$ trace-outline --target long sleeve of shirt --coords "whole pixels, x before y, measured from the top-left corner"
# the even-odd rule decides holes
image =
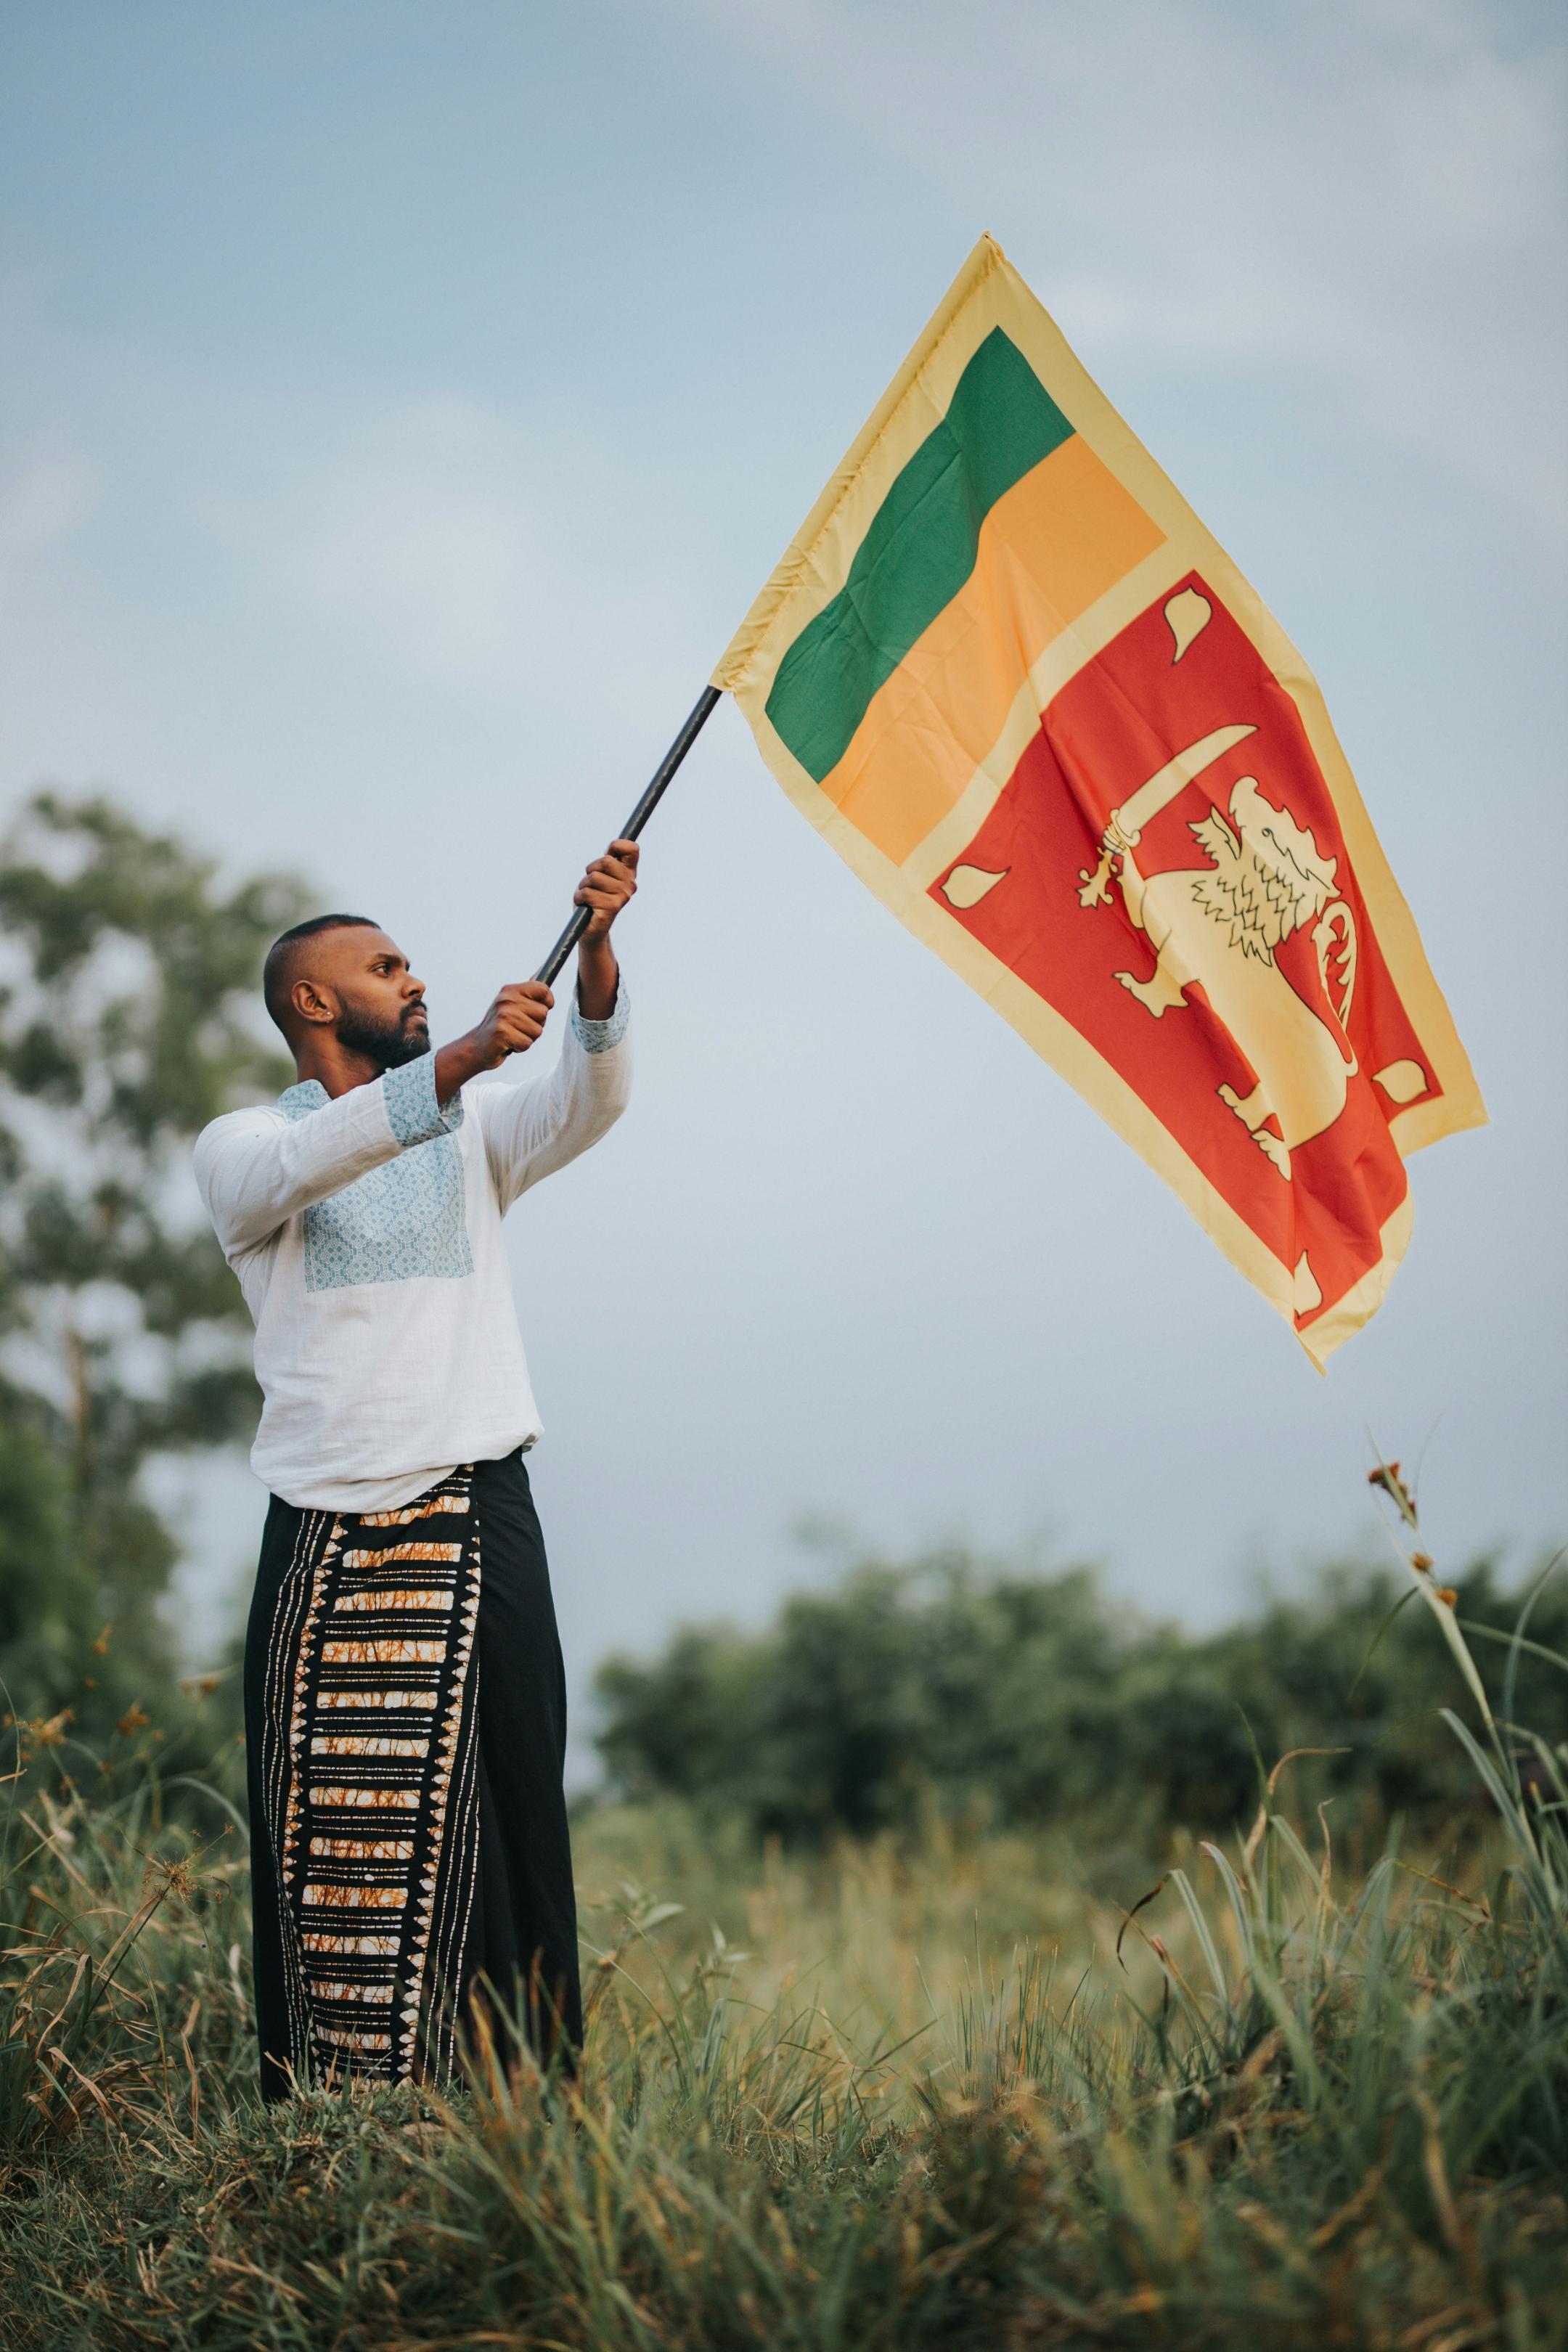
[[[427,1054],[332,1100],[318,1080],[297,1083],[274,1105],[225,1115],[198,1138],[194,1159],[197,1185],[257,1323],[256,1366],[265,1402],[251,1465],[270,1490],[302,1509],[399,1509],[460,1462],[492,1460],[534,1443],[542,1432],[517,1319],[501,1219],[521,1192],[583,1152],[613,1125],[628,1099],[630,1066],[625,992],[604,1023],[570,1013],[557,1069],[527,1086],[474,1084],[443,1110],[436,1099],[435,1055]]]
[[[460,1127],[464,1112],[460,1097],[444,1111],[436,1100],[435,1057],[428,1053],[292,1120],[280,1119],[273,1108],[237,1113],[214,1123],[198,1139],[193,1158],[197,1186],[229,1262],[267,1242],[292,1215],[330,1196],[405,1150]]]
[[[570,1162],[599,1139],[619,1118],[630,1096],[631,1070],[628,1000],[623,977],[612,1014],[603,1022],[585,1019],[574,999],[560,1060],[550,1076],[527,1086],[477,1086],[468,1097],[479,1120],[499,1204],[503,1213],[531,1186]]]

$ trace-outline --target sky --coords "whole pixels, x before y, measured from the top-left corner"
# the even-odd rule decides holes
[[[1491,1548],[1519,1569],[1568,1528],[1563,975],[1565,328],[1563,20],[1531,0],[1332,0],[1264,10],[1223,0],[581,0],[562,4],[2,0],[0,47],[0,814],[42,782],[108,791],[244,872],[285,866],[392,929],[428,982],[437,1036],[466,1028],[554,937],[583,861],[614,833],[746,608],[980,231],[996,236],[1105,389],[1311,662],[1475,1066],[1493,1121],[1413,1161],[1415,1236],[1383,1311],[1322,1376],[1161,1184],[1011,1032],[879,907],[783,799],[732,707],[721,705],[647,834],[642,889],[618,936],[639,1034],[635,1105],[600,1150],[527,1198],[510,1225],[518,1299],[547,1433],[532,1461],[578,1709],[596,1659],[715,1613],[752,1622],[861,1541],[896,1553],[958,1535],[991,1550],[1098,1560],[1127,1604],[1210,1624],[1372,1528],[1365,1469],[1380,1452],[1420,1463],[1428,1549],[1450,1563]],[[265,1497],[238,1460],[161,1482],[188,1531],[181,1615],[195,1659],[243,1597]]]

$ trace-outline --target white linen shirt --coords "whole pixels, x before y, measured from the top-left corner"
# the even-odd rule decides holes
[[[275,1105],[237,1110],[210,1123],[194,1146],[196,1183],[256,1324],[255,1366],[265,1401],[251,1465],[272,1492],[297,1507],[353,1512],[398,1508],[462,1462],[499,1458],[542,1434],[513,1302],[500,1220],[523,1192],[596,1142],[622,1113],[630,1089],[628,1010],[624,982],[609,1020],[586,1022],[574,1003],[557,1068],[531,1085],[474,1084],[443,1109],[437,1102],[433,1052],[332,1099],[315,1079],[290,1087]]]

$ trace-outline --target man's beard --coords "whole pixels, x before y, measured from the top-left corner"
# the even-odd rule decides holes
[[[401,1020],[390,1022],[347,1007],[336,1025],[338,1044],[377,1063],[383,1070],[403,1066],[425,1055],[431,1050],[429,1033],[422,1008],[409,1008]]]

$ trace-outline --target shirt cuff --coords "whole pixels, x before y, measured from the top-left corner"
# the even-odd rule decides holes
[[[416,1059],[386,1071],[382,1081],[387,1117],[396,1139],[405,1150],[452,1131],[463,1124],[463,1107],[460,1092],[443,1111],[437,1100],[434,1051],[428,1051]]]
[[[603,1020],[591,1020],[584,1016],[574,990],[570,1015],[571,1026],[584,1052],[592,1055],[608,1051],[620,1044],[627,1029],[629,1019],[629,999],[623,974],[618,977],[616,1001],[611,1015]]]

